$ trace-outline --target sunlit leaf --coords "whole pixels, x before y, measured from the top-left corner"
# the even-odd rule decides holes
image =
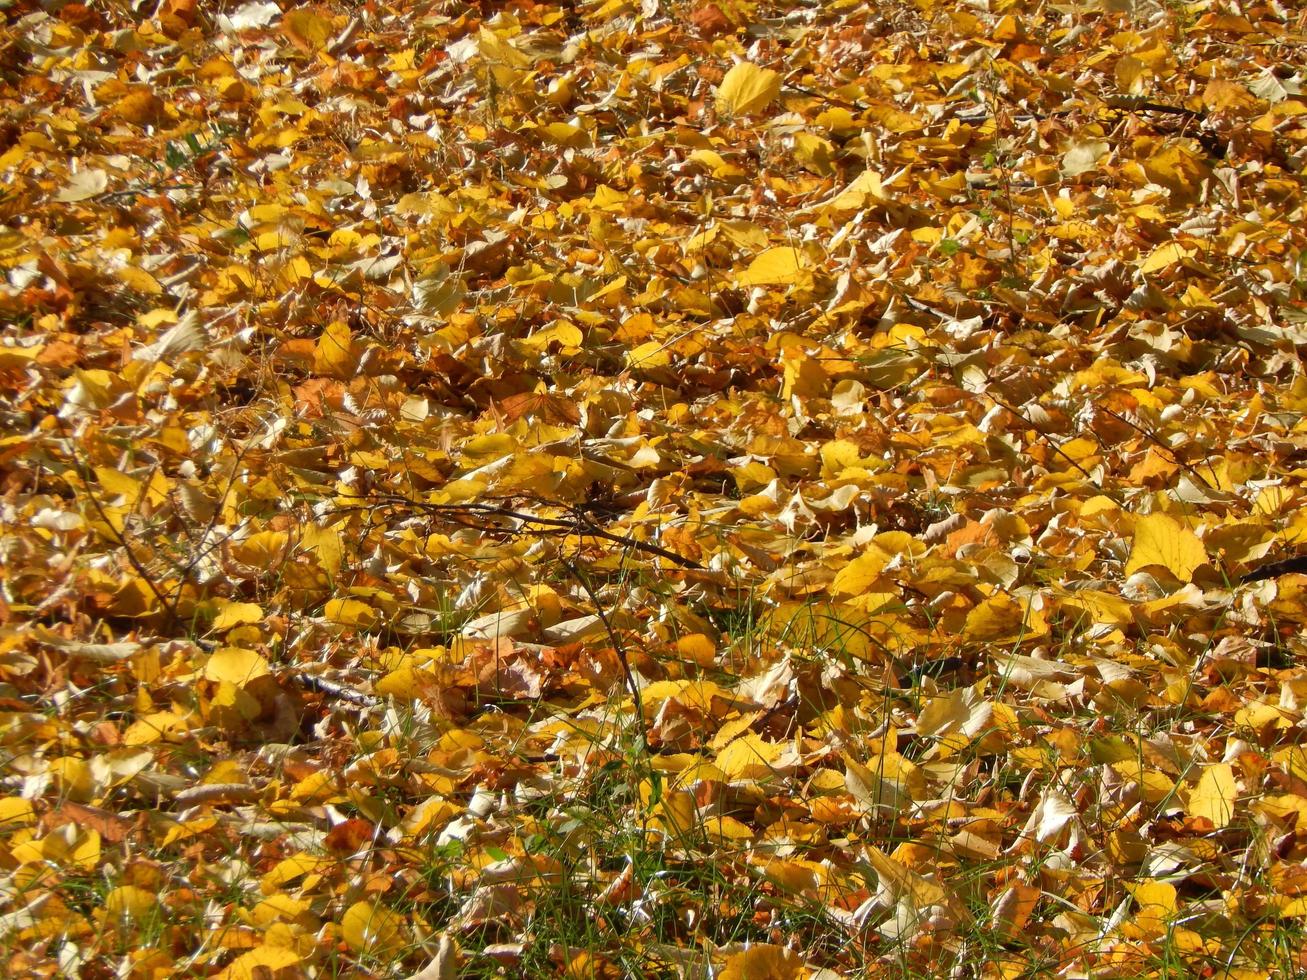
[[[281,29],[294,45],[307,52],[315,52],[325,47],[332,34],[332,25],[330,21],[310,10],[298,9],[289,11],[282,19]]]
[[[226,631],[240,625],[260,622],[263,616],[263,609],[257,603],[226,603],[211,624],[211,628],[216,632]]]
[[[1062,173],[1070,178],[1095,170],[1098,166],[1099,162],[1110,150],[1110,144],[1103,140],[1079,140],[1071,143],[1061,158]]]
[[[799,249],[787,245],[766,250],[754,258],[747,268],[736,278],[739,283],[746,286],[783,285],[791,285],[795,283],[805,266],[803,254]]]
[[[1238,793],[1232,766],[1220,762],[1203,768],[1196,785],[1190,795],[1186,809],[1192,816],[1208,818],[1217,829],[1227,826],[1231,821],[1235,811],[1235,803]]]
[[[716,95],[718,108],[725,112],[742,115],[755,114],[763,111],[779,96],[781,87],[781,76],[775,71],[758,66],[750,62],[739,62],[729,70],[718,87]]]
[[[242,686],[270,672],[269,664],[261,655],[254,651],[235,647],[223,647],[213,653],[205,664],[204,675],[208,680]]]
[[[80,170],[70,178],[68,182],[56,195],[56,200],[69,203],[86,200],[104,192],[108,186],[108,175],[104,170],[91,168]]]
[[[716,760],[716,765],[730,778],[743,778],[758,779],[765,778],[772,773],[771,763],[778,759],[783,749],[782,745],[769,742],[749,732],[734,740],[721,751]]]
[[[358,364],[358,356],[349,326],[342,321],[333,321],[323,332],[314,350],[314,368],[317,373],[327,376],[346,379],[352,377]]]
[[[329,601],[322,612],[329,622],[343,626],[368,629],[378,621],[378,611],[366,603],[359,600],[348,598],[338,598]]]
[[[1167,514],[1151,514],[1136,521],[1130,556],[1124,569],[1127,575],[1153,565],[1162,566],[1182,581],[1189,581],[1195,569],[1206,563],[1207,555],[1202,543],[1193,532]]]
[[[131,885],[123,885],[113,889],[104,897],[104,909],[112,915],[122,917],[129,920],[139,921],[155,913],[158,903],[157,896],[150,890]]]
[[[292,949],[280,946],[262,945],[240,955],[216,976],[225,980],[256,980],[261,976],[266,976],[268,972],[294,968],[301,962],[301,956]]]
[[[797,980],[803,969],[803,959],[793,950],[780,945],[757,944],[745,950],[728,957],[718,976],[723,980]]]
[[[404,921],[398,914],[381,905],[361,900],[350,906],[341,918],[341,934],[347,944],[356,951],[380,954],[395,947],[402,938]]]

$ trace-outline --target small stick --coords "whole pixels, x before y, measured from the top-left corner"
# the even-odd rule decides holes
[[[1217,489],[1190,464],[1183,460],[1176,451],[1153,433],[1118,413],[1104,406],[1096,406],[1102,411],[1133,429],[1148,440],[1171,455],[1173,462],[1179,466],[1209,489]]]
[[[508,518],[541,527],[557,529],[609,541],[666,559],[682,568],[702,571],[705,567],[697,562],[655,545],[603,530],[584,517],[574,521],[535,516],[497,505],[477,503],[459,504],[434,504],[389,494],[367,496],[359,495],[358,499],[370,500],[382,504],[400,507],[407,506],[429,513],[443,515],[456,519],[479,515]]]

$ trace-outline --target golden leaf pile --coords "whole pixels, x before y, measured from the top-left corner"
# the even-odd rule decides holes
[[[1013,3],[491,2],[51,4],[12,0],[0,31],[0,739],[0,947],[9,976],[225,977],[704,976],[822,980],[842,976],[1292,976],[1306,971],[1307,577],[1273,563],[1304,552],[1307,430],[1304,19],[1292,3]]]

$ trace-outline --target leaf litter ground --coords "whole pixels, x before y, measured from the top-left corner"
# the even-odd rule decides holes
[[[708,3],[212,5],[166,0],[148,17],[117,3],[9,3],[0,39],[2,584],[0,596],[0,942],[10,974],[98,977],[539,976],[1281,976],[1301,973],[1307,896],[1304,597],[1302,551],[1305,418],[1303,13],[1289,3]]]

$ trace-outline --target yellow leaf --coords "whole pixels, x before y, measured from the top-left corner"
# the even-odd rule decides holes
[[[905,809],[913,800],[911,788],[886,771],[884,756],[878,757],[876,769],[863,765],[845,752],[845,785],[850,794],[863,806],[874,808],[885,808],[895,812]]]
[[[615,212],[624,210],[629,200],[629,194],[605,184],[600,184],[595,190],[590,202],[591,207],[600,210]]]
[[[166,114],[164,101],[148,89],[138,87],[118,101],[113,108],[113,114],[130,124],[143,127],[160,123]]]
[[[120,377],[104,370],[96,369],[84,371],[75,369],[72,382],[67,386],[66,403],[73,408],[98,410],[108,406],[123,390],[123,385]]]
[[[835,211],[844,211],[857,210],[868,206],[871,201],[884,199],[885,195],[879,173],[872,170],[866,170],[824,204],[824,208]]]
[[[815,398],[826,394],[830,388],[830,379],[820,361],[799,351],[794,353],[787,352],[783,360],[784,378],[782,395],[786,400],[796,395],[802,398]]]
[[[1111,146],[1106,140],[1073,140],[1061,159],[1061,171],[1063,176],[1072,177],[1097,169],[1099,161],[1110,152]]]
[[[803,968],[803,962],[798,953],[786,947],[766,944],[755,944],[743,951],[729,956],[719,975],[720,980],[797,980]]]
[[[544,351],[555,340],[565,351],[580,348],[584,340],[584,334],[577,326],[565,320],[557,320],[548,326],[535,332],[522,340],[522,345],[536,351]]]
[[[68,859],[70,863],[84,870],[90,871],[95,869],[101,861],[102,840],[99,832],[93,829],[87,829],[69,852]]]
[[[243,564],[262,570],[271,570],[279,566],[285,557],[290,537],[283,531],[263,531],[254,533],[244,540],[232,543],[230,547],[232,557]]]
[[[260,879],[260,888],[264,895],[270,895],[285,885],[305,875],[315,873],[327,867],[332,863],[330,859],[301,852],[283,859]]]
[[[10,347],[0,348],[0,370],[24,369],[36,362],[45,349],[46,344],[36,344],[26,347]]]
[[[927,879],[872,846],[867,851],[867,859],[876,873],[880,894],[892,904],[896,904],[900,899],[907,899],[915,909],[922,910],[935,905],[945,905],[947,901],[946,893],[940,885]]]
[[[926,545],[905,532],[883,532],[867,543],[864,553],[846,565],[836,576],[832,586],[833,592],[838,595],[861,595],[867,592],[876,581],[890,561],[901,555],[913,558],[921,557],[928,550]]]
[[[429,671],[406,665],[389,672],[376,682],[374,689],[377,694],[408,700],[420,698],[424,691],[432,690],[436,683],[436,676]]]
[[[650,683],[642,692],[642,699],[645,705],[655,705],[674,697],[680,704],[691,707],[696,711],[705,715],[713,713],[713,699],[720,699],[722,703],[726,703],[729,697],[728,693],[712,681],[666,680]]]
[[[790,246],[780,246],[765,250],[754,259],[746,270],[737,277],[738,283],[743,286],[791,285],[797,281],[804,266],[803,255],[798,249]]]
[[[338,572],[343,560],[344,548],[339,532],[333,527],[326,527],[310,524],[303,527],[301,531],[301,547],[314,554],[322,568],[333,575]]]
[[[137,886],[125,885],[111,890],[104,899],[104,907],[112,915],[131,920],[141,919],[154,910],[157,904],[156,895],[151,891]]]
[[[705,834],[711,839],[724,839],[738,840],[749,839],[755,836],[754,831],[740,821],[730,816],[718,816],[705,819],[703,825]]]
[[[126,285],[137,292],[146,295],[159,295],[163,292],[163,288],[157,280],[149,273],[135,266],[125,265],[115,272],[116,277]]]
[[[97,481],[111,500],[120,498],[122,503],[129,507],[135,507],[147,494],[146,487],[142,482],[112,467],[94,467]]]
[[[904,555],[917,559],[926,553],[928,546],[905,531],[887,531],[876,535],[869,544],[889,556]]]
[[[342,935],[346,943],[357,952],[385,950],[396,946],[400,939],[404,920],[396,913],[382,906],[363,901],[353,904],[344,914],[340,922]]]
[[[777,72],[757,66],[749,62],[741,62],[732,67],[726,74],[717,90],[717,106],[720,111],[738,115],[758,113],[765,109],[779,96],[781,88],[781,77]]]
[[[172,824],[160,840],[160,847],[167,847],[179,842],[193,839],[212,830],[217,824],[219,820],[215,817],[202,817],[182,823]]]
[[[818,452],[822,462],[822,474],[823,478],[839,477],[846,469],[875,469],[881,461],[874,459],[864,459],[858,446],[850,440],[838,439],[824,444]]]
[[[1144,274],[1148,274],[1162,270],[1193,255],[1193,250],[1185,249],[1177,243],[1171,242],[1162,245],[1152,251],[1148,257],[1139,267],[1139,271]]]
[[[1227,826],[1231,821],[1238,792],[1232,766],[1223,763],[1210,766],[1204,769],[1189,799],[1187,811],[1191,816],[1208,818],[1217,829]]]
[[[228,630],[237,626],[261,622],[263,615],[263,610],[257,603],[228,602],[221,609],[213,621],[211,627],[213,631],[220,632]]]
[[[488,28],[481,26],[478,37],[478,52],[489,63],[517,69],[524,69],[530,67],[532,60],[529,55],[517,48]]]
[[[401,828],[406,836],[413,837],[428,830],[442,828],[455,818],[460,812],[449,802],[438,797],[431,797],[412,808],[402,821]]]
[[[1085,625],[1106,624],[1114,626],[1125,626],[1133,621],[1132,607],[1127,601],[1118,596],[1096,590],[1083,590],[1069,593],[1060,600],[1060,607],[1062,611],[1081,621]]]
[[[377,622],[379,615],[374,608],[359,600],[348,598],[339,598],[328,601],[324,609],[324,617],[333,624],[367,630]]]
[[[588,146],[590,142],[589,134],[583,128],[563,122],[554,122],[535,127],[535,132],[551,143],[564,147],[579,148]]]
[[[820,176],[830,176],[834,171],[833,160],[837,154],[833,145],[823,138],[810,133],[802,132],[794,135],[794,155],[800,165]]]
[[[93,798],[100,786],[95,774],[86,760],[70,756],[51,759],[48,769],[49,774],[53,777],[60,793],[78,802],[86,802]]]
[[[788,892],[796,894],[806,893],[811,894],[826,880],[826,868],[816,862],[797,860],[785,860],[762,855],[754,854],[749,857],[750,864],[760,868],[768,881]]]
[[[320,375],[346,380],[354,376],[359,360],[348,325],[342,321],[334,321],[324,330],[315,347],[314,354],[314,372]]]
[[[701,633],[693,633],[678,639],[676,643],[677,653],[682,657],[695,663],[701,667],[707,668],[714,665],[716,658],[716,646],[709,637]]]
[[[291,790],[289,796],[291,800],[321,802],[328,801],[336,796],[337,790],[335,781],[331,773],[324,771],[320,771],[311,773],[299,781]]]
[[[727,161],[717,152],[709,149],[697,149],[687,156],[688,161],[701,165],[715,177],[722,179],[745,175],[745,170]],[[704,246],[708,243],[697,234],[694,239],[699,239]]]
[[[1029,885],[1018,883],[1004,889],[995,896],[991,904],[991,919],[998,935],[1005,941],[1020,933],[1029,920],[1042,895],[1042,890]]]
[[[188,728],[187,719],[173,711],[150,712],[140,717],[127,728],[122,737],[123,745],[136,746],[154,744],[172,735],[185,733]]]
[[[769,742],[752,733],[748,733],[736,739],[723,749],[716,760],[716,765],[730,779],[761,779],[771,774],[772,770],[769,764],[779,757],[784,748],[784,744]]]
[[[214,980],[253,980],[257,977],[268,977],[280,970],[295,967],[301,962],[301,956],[291,948],[282,946],[262,945],[242,954],[216,976]]]
[[[960,689],[954,689],[931,699],[924,706],[918,715],[916,729],[919,737],[933,737],[947,734],[960,728],[970,721],[977,706],[974,699],[968,696],[968,692]]]
[[[270,670],[268,662],[257,652],[236,647],[224,647],[214,652],[205,665],[204,676],[208,680],[240,686],[246,685],[255,678],[268,674]]]
[[[259,701],[236,684],[226,681],[221,681],[209,705],[207,720],[211,723],[229,731],[238,732],[250,721],[257,717],[262,709]]]
[[[1204,180],[1210,178],[1211,168],[1204,158],[1193,148],[1198,144],[1186,144],[1176,143],[1153,152],[1142,165],[1148,179],[1170,189],[1177,198],[1190,200],[1197,194]]]
[[[847,564],[835,577],[832,587],[833,593],[837,595],[858,595],[866,592],[879,577],[888,561],[888,556],[878,549],[870,549]]]
[[[1127,933],[1141,938],[1161,936],[1166,930],[1168,919],[1176,912],[1176,888],[1166,882],[1145,881],[1137,883],[1124,883],[1139,908],[1124,927]]]
[[[657,820],[665,831],[678,836],[687,835],[695,826],[698,812],[694,798],[690,793],[683,791],[675,791],[664,796],[657,808]]]
[[[304,10],[294,10],[286,14],[282,21],[282,30],[290,42],[305,52],[313,53],[325,47],[332,35],[332,25],[330,21],[310,11]]]
[[[1151,514],[1137,521],[1130,556],[1125,569],[1126,576],[1150,565],[1164,566],[1180,581],[1191,581],[1193,571],[1208,560],[1202,543],[1193,532],[1166,514]]]
[[[1125,886],[1141,909],[1155,909],[1165,914],[1175,913],[1177,906],[1177,895],[1175,887],[1164,882],[1152,881],[1144,881],[1137,883],[1124,882]]]
[[[651,341],[642,344],[627,352],[626,358],[628,367],[635,369],[650,369],[667,366],[670,362],[670,355],[666,349],[666,345],[657,341]]]
[[[25,826],[32,826],[37,822],[32,801],[19,797],[5,797],[0,799],[0,831],[9,832]]]
[[[1258,100],[1246,86],[1228,79],[1212,79],[1205,87],[1202,98],[1207,108],[1214,110],[1246,110],[1258,105]]]
[[[971,640],[993,641],[1026,638],[1042,635],[1048,631],[1047,623],[1039,612],[1033,608],[1030,600],[1023,601],[1006,594],[998,594],[981,602],[968,613],[965,623],[965,635]]]

